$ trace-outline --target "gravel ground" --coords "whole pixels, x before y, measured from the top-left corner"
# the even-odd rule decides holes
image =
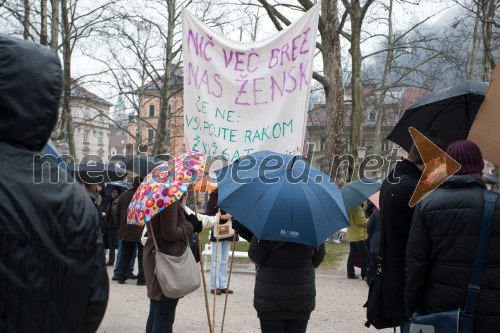
[[[333,270],[317,269],[316,282],[317,293],[316,302],[316,310],[312,313],[308,326],[308,332],[343,332],[377,332],[373,327],[369,329],[364,326],[365,318],[365,310],[362,306],[366,300],[368,288],[365,282],[361,280],[350,280],[346,278],[345,258],[340,268]],[[123,285],[119,285],[114,281],[110,281],[110,295],[106,313],[98,332],[104,333],[133,332],[144,332],[149,308],[149,300],[146,295],[146,286],[136,286],[135,280],[129,280]],[[252,263],[239,263],[234,266],[229,288],[234,290],[234,294],[228,296],[226,313],[223,331],[229,333],[245,333],[260,332],[260,325],[253,306],[254,271]],[[195,292],[181,299],[178,304],[174,326],[174,332],[180,333],[187,332],[209,332],[205,304],[202,287]],[[216,296],[216,328],[214,332],[221,332],[221,327],[225,296]],[[213,314],[214,295],[208,293],[211,314]],[[108,276],[112,277],[112,269],[108,266]],[[391,328],[381,332],[392,332]],[[205,274],[208,284],[209,274]]]

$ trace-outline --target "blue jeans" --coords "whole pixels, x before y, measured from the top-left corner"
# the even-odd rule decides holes
[[[175,317],[175,313],[176,307],[178,303],[178,299],[174,299],[165,301],[158,301],[150,299],[150,309],[147,321],[146,328],[146,333],[173,333],[173,325]]]
[[[308,320],[266,320],[260,319],[261,331],[263,333],[302,333],[306,332],[307,327],[308,323]]]
[[[227,284],[227,266],[230,249],[231,241],[221,241],[217,242],[212,242],[211,249],[212,254],[211,258],[210,281],[210,290],[218,289],[222,289],[226,288]],[[217,281],[215,281],[215,272],[217,272]],[[217,268],[216,265],[216,253],[217,255]]]
[[[117,276],[120,263],[121,259],[121,254],[123,241],[119,239],[118,245],[114,270],[114,276]],[[133,272],[134,268],[137,251],[137,245],[136,248],[133,252],[129,265],[128,270],[128,274]]]

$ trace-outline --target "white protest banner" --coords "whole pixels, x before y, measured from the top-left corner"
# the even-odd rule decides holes
[[[184,9],[183,15],[184,99],[184,127],[186,150],[202,152],[210,156],[221,156],[230,162],[256,151],[269,150],[281,153],[298,154],[302,152],[315,49],[319,10],[319,5],[315,5],[296,22],[277,34],[263,41],[247,43],[236,42],[214,32]]]

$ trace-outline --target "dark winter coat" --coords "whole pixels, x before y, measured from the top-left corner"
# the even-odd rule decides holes
[[[315,283],[315,268],[319,266],[325,255],[325,248],[323,243],[318,250],[301,244],[287,242],[265,241],[260,241],[253,237],[248,253],[251,260],[259,266],[257,272],[254,293],[254,306],[259,318],[266,320],[284,320],[289,319],[308,320],[311,312],[315,309],[315,298],[316,294]]]
[[[40,153],[57,121],[62,82],[62,72],[58,56],[47,47],[0,33],[0,246],[0,333],[27,332],[65,333],[70,332],[95,332],[104,316],[108,298],[109,284],[105,266],[104,251],[98,223],[98,213],[86,192],[79,185],[66,182],[66,174],[47,157],[41,157]]]
[[[139,184],[136,184],[136,186],[122,193],[115,201],[112,208],[115,218],[119,222],[118,229],[118,239],[129,242],[140,242],[144,226],[142,226],[131,224],[127,224],[127,210],[133,196],[138,187]]]
[[[218,213],[219,209],[217,205],[218,197],[218,188],[210,193],[208,202],[207,202],[205,214],[209,216],[214,216]],[[217,240],[213,235],[213,227],[210,234],[210,241],[212,242],[216,242]],[[227,237],[229,238],[219,239],[219,241],[232,241],[234,237]],[[230,220],[221,219],[220,220],[219,224],[223,225],[229,221]],[[224,210],[220,210],[221,215],[227,214]],[[236,236],[236,241],[238,241],[240,237]]]
[[[464,307],[467,289],[469,284],[476,250],[483,219],[484,203],[482,189],[486,187],[482,181],[472,176],[453,176],[440,187],[432,192],[417,206],[411,227],[406,255],[406,281],[405,298],[409,315],[418,308],[424,307],[426,311],[432,313]],[[481,290],[476,311],[474,332],[497,332],[500,325],[500,217],[500,198],[497,199],[492,231],[488,247],[485,266],[481,283]]]
[[[173,256],[181,256],[187,248],[188,243],[187,236],[194,231],[192,224],[185,219],[184,212],[178,202],[174,202],[154,217],[147,225],[149,236],[145,245],[143,255],[144,272],[147,286],[147,296],[151,299],[158,301],[164,301],[169,299],[163,295],[163,293],[154,272],[156,267],[155,258],[155,248],[151,228],[153,228],[156,241],[160,252]]]
[[[380,228],[379,217],[380,213],[377,209],[376,211],[373,211],[368,221],[367,226],[367,230],[369,238],[369,248],[371,253],[379,254],[380,238]]]
[[[382,284],[386,315],[390,318],[403,321],[407,319],[404,298],[405,274],[405,256],[407,241],[412,219],[414,208],[409,207],[409,202],[421,175],[420,169],[413,163],[408,160],[404,160],[397,163],[393,173],[391,172],[388,178],[383,183],[381,187],[379,200],[380,206],[380,221],[382,230],[385,229],[382,242],[383,246],[383,269]]]

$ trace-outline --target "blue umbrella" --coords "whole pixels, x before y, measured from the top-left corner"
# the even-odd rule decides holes
[[[41,153],[47,157],[59,166],[62,170],[67,171],[67,165],[65,161],[60,157],[61,155],[53,143],[51,139],[49,139],[46,145],[42,148]]]
[[[345,206],[346,211],[349,211],[357,205],[364,201],[372,195],[379,190],[382,184],[381,181],[376,181],[365,179],[361,180],[357,180],[345,185],[342,191],[342,195]]]
[[[249,229],[260,240],[288,241],[317,247],[335,232],[349,225],[344,207],[340,190],[336,184],[330,182],[328,176],[308,164],[299,156],[284,155],[267,151],[262,151],[247,156],[217,171],[218,185],[218,206],[228,212]]]

